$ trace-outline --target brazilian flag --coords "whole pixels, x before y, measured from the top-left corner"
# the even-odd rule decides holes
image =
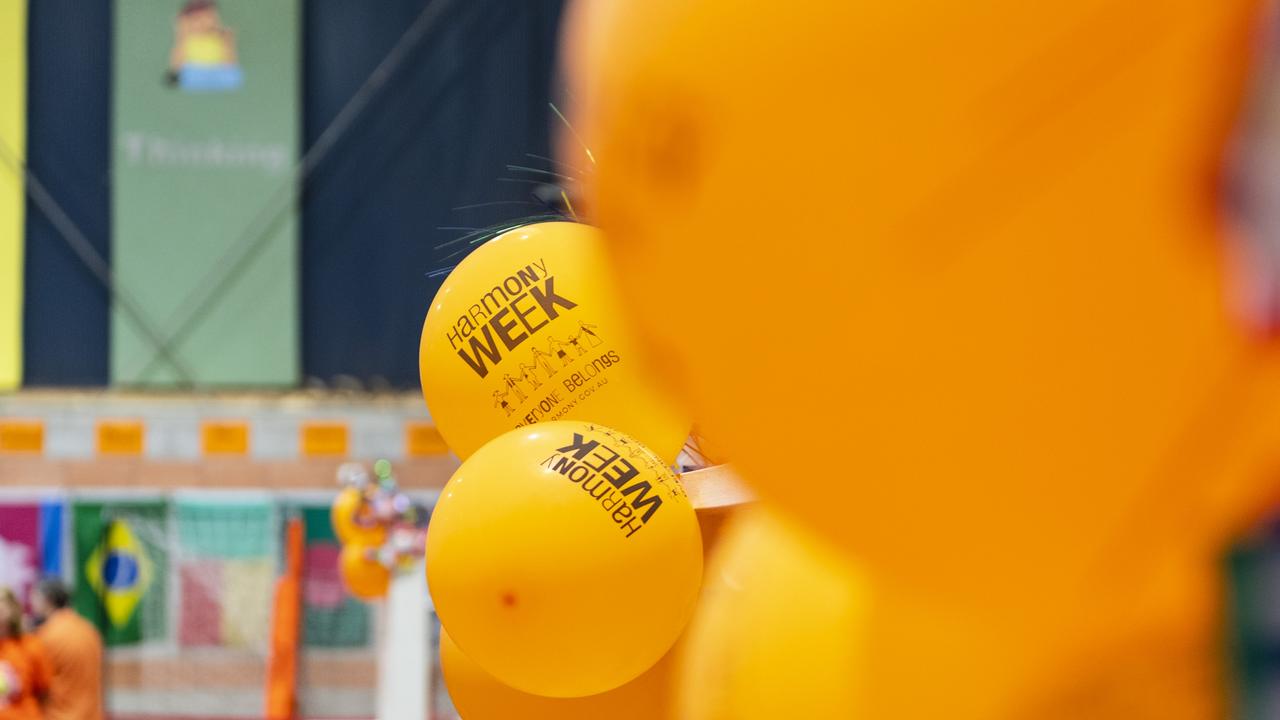
[[[164,639],[167,627],[166,599],[168,590],[166,541],[166,504],[162,501],[128,501],[124,502],[76,502],[73,507],[76,584],[73,603],[76,610],[97,625],[108,645],[126,645]]]

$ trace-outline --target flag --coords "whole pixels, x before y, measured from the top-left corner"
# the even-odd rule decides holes
[[[268,673],[265,717],[269,720],[288,720],[296,716],[297,700],[297,671],[300,625],[301,586],[303,569],[304,535],[301,519],[295,517],[289,521],[287,529],[285,571],[277,583],[274,601],[270,655],[268,661]]]
[[[330,522],[328,505],[297,508],[303,518],[305,539],[303,582],[303,642],[308,647],[335,648],[364,648],[370,644],[370,614],[366,605],[348,594],[338,572],[339,544]]]
[[[75,565],[77,580],[73,601],[75,609],[98,626],[108,645],[123,645],[163,639],[167,633],[168,555],[165,545],[166,505],[161,501],[130,501],[126,502],[76,502],[73,508],[75,547]]]
[[[179,579],[178,641],[183,646],[213,646],[261,650],[267,647],[272,589],[275,580],[278,545],[276,508],[269,502],[181,499],[174,503],[174,524],[177,536],[175,562]]]
[[[62,499],[47,499],[40,502],[17,502],[0,505],[0,587],[10,588],[21,598],[26,598],[32,584],[42,576],[60,576],[62,563],[61,511],[63,503]]]

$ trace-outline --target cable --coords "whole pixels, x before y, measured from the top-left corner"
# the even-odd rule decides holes
[[[190,384],[193,380],[191,374],[184,364],[170,352],[156,326],[150,322],[137,301],[116,283],[110,266],[29,167],[6,142],[0,139],[0,155],[14,175],[23,178],[27,194],[78,258],[105,289],[114,304],[118,304],[146,338],[156,349],[157,354],[169,362],[182,384]]]
[[[440,22],[445,13],[458,5],[458,0],[434,0],[428,4],[352,97],[347,102],[295,166],[290,180],[255,217],[246,230],[206,277],[216,279],[205,283],[188,295],[174,316],[183,317],[183,308],[194,305],[163,343],[162,349],[167,355],[171,348],[180,344],[216,304],[222,293],[239,278],[241,271],[266,247],[275,227],[287,216],[284,212],[299,199],[307,179],[415,49]],[[138,377],[145,377],[159,359],[159,353],[142,370]]]

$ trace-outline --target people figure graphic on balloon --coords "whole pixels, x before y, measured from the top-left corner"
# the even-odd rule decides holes
[[[509,402],[509,392],[504,392],[500,390],[494,390],[493,395],[494,399],[495,397],[494,408],[501,407],[509,417],[513,413],[514,409]]]
[[[567,366],[573,362],[565,349],[567,344],[553,337],[549,339],[549,348],[555,355],[562,362],[563,366]]]
[[[594,331],[598,326],[579,320],[580,336],[585,335],[590,346],[596,347],[600,346],[603,342]]]
[[[537,365],[528,365],[521,362],[518,366],[521,373],[521,380],[528,383],[532,389],[537,390],[542,384],[536,374]]]
[[[503,379],[509,391],[515,394],[517,403],[522,403],[528,398],[523,391],[517,384],[517,380],[509,374],[505,374]]]
[[[556,374],[556,370],[550,362],[551,355],[543,351],[539,348],[535,347],[532,351],[533,361],[534,366],[541,369],[547,375],[548,379]]]

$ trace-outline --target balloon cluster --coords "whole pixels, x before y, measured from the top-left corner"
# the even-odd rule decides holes
[[[341,489],[331,508],[331,524],[342,546],[339,562],[340,575],[351,594],[367,601],[385,596],[393,573],[409,571],[422,556],[428,512],[399,490],[389,461],[381,459],[374,464],[372,476],[361,463],[347,463],[338,468],[338,479]]]
[[[442,649],[443,668],[454,702],[468,720],[498,718],[653,717],[662,698],[644,690],[665,678],[664,659],[694,611],[702,577],[701,534],[693,506],[671,469],[692,425],[665,396],[646,367],[626,325],[599,231],[575,222],[545,222],[514,228],[482,244],[449,275],[434,299],[424,323],[420,352],[422,391],[441,435],[463,462],[444,489],[434,511],[426,541],[427,578],[446,636]]]

